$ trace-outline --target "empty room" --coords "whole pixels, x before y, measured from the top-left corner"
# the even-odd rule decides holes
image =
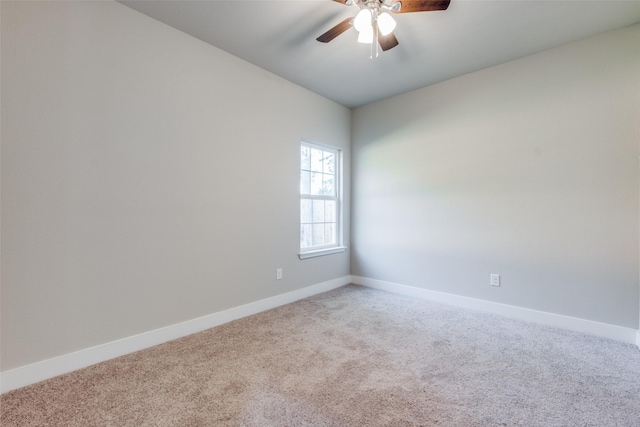
[[[0,425],[13,426],[640,426],[640,1],[416,0],[173,0],[1,1],[0,6]]]

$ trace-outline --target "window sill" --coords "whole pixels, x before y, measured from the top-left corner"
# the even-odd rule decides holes
[[[316,257],[327,255],[344,252],[348,249],[344,246],[339,246],[341,247],[336,247],[301,253],[299,253],[299,257],[301,260]]]

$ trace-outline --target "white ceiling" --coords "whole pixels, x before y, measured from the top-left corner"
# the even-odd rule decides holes
[[[357,32],[352,28],[327,44],[316,42],[316,37],[347,17],[354,16],[360,9],[329,0],[137,0],[118,0],[123,4],[343,105],[352,108],[525,56],[599,33],[640,22],[640,0],[615,1],[611,0],[548,0],[544,1],[508,0],[452,0],[447,11],[396,14],[397,27],[395,33],[400,44],[372,61],[369,57],[370,46],[357,43]]]

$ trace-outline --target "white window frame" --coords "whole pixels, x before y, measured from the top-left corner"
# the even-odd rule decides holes
[[[342,163],[342,152],[340,148],[305,141],[301,141],[299,148],[306,147],[332,152],[336,155],[335,174],[335,196],[302,194],[300,181],[298,188],[300,195],[298,222],[298,227],[301,231],[302,219],[302,213],[300,208],[302,200],[333,200],[336,204],[336,219],[335,223],[336,239],[335,243],[327,245],[321,245],[302,248],[302,237],[299,233],[299,258],[304,259],[347,251],[343,243],[343,233],[342,184],[342,174],[343,170]],[[301,158],[300,160],[299,167],[299,177],[301,176],[302,168]]]

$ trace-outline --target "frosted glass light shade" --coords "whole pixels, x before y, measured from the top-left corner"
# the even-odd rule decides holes
[[[370,28],[372,27],[371,21],[372,17],[370,9],[362,9],[356,16],[354,21],[354,25],[355,29],[359,32],[363,32],[363,29]]]
[[[371,26],[363,28],[359,33],[358,40],[359,43],[366,43],[371,44],[373,41],[373,28]]]
[[[396,23],[393,17],[388,13],[384,12],[377,18],[378,27],[381,34],[385,36],[391,33],[396,27]]]

